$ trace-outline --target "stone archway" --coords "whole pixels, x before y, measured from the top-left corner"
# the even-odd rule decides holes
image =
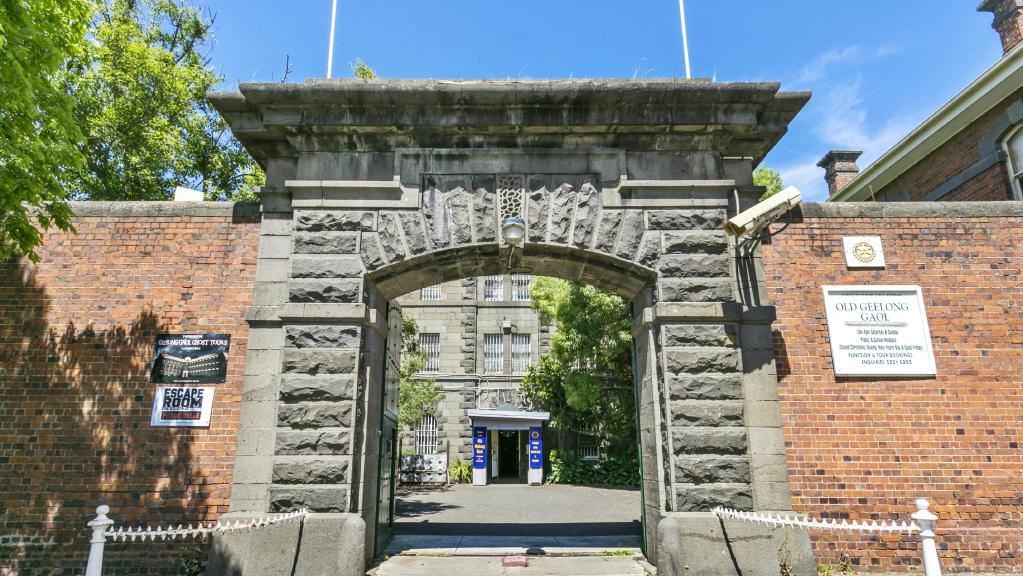
[[[264,216],[254,304],[246,316],[251,325],[231,511],[237,515],[305,508],[324,514],[339,537],[359,541],[358,517],[365,523],[363,551],[375,551],[381,416],[397,399],[385,367],[390,299],[445,280],[502,273],[510,262],[535,274],[578,280],[616,291],[634,302],[647,551],[652,560],[700,565],[685,540],[721,537],[706,511],[717,505],[760,510],[789,510],[790,502],[770,329],[774,309],[762,304],[756,261],[739,261],[722,230],[726,216],[756,197],[750,170],[775,142],[808,95],[777,93],[778,85],[656,81],[453,82],[318,81],[300,85],[242,85],[242,93],[212,97],[242,142],[267,170],[268,184],[261,194]],[[526,219],[525,245],[513,252],[502,241],[498,223],[513,215]],[[303,540],[303,557],[325,553]]]

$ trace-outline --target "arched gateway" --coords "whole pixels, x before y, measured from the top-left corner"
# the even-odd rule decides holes
[[[355,573],[388,536],[397,393],[397,318],[390,301],[402,294],[443,281],[520,270],[590,283],[633,299],[647,556],[665,566],[683,561],[690,574],[729,569],[745,555],[761,563],[777,553],[780,537],[750,532],[723,555],[722,526],[706,511],[718,505],[761,510],[789,510],[790,501],[773,355],[771,307],[764,304],[756,259],[740,259],[722,231],[726,217],[756,200],[750,171],[776,143],[809,94],[779,93],[777,84],[720,84],[701,81],[337,81],[241,85],[241,93],[213,94],[212,102],[267,173],[254,304],[247,314],[250,327],[231,504],[232,517],[304,507],[316,513],[303,528],[297,573]],[[297,532],[268,532],[272,542],[222,539],[215,550],[221,561],[240,564],[246,574],[272,573],[275,552],[299,545]],[[526,239],[515,249],[503,240],[501,222],[522,217]],[[783,543],[791,559],[807,554],[809,542],[794,535]]]

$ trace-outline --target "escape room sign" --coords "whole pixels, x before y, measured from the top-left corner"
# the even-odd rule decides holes
[[[157,387],[151,417],[151,426],[158,427],[209,427],[213,403],[214,387]]]
[[[932,376],[937,373],[923,298],[919,286],[823,286],[824,300],[834,366],[836,376]]]

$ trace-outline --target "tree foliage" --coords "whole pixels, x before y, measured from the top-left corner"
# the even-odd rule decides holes
[[[425,414],[435,414],[439,403],[443,397],[439,384],[433,379],[416,378],[415,375],[424,369],[426,359],[418,341],[418,328],[413,318],[402,317],[402,339],[400,372],[398,418],[400,425],[405,428],[414,428]]]
[[[753,181],[755,185],[765,187],[766,191],[759,199],[761,201],[782,191],[784,186],[780,173],[770,168],[765,167],[761,167],[753,172]]]
[[[86,0],[0,0],[0,259],[6,260],[14,253],[23,253],[35,260],[34,248],[41,242],[40,228],[44,230],[54,226],[63,230],[70,230],[70,210],[66,203],[68,194],[62,184],[85,164],[78,147],[82,135],[72,117],[73,99],[55,84],[54,78],[69,59],[80,57],[87,48],[84,36],[92,9],[92,3]]]
[[[70,183],[74,198],[98,200],[159,200],[169,198],[175,186],[185,186],[203,191],[208,199],[254,199],[253,188],[262,182],[262,173],[232,135],[223,119],[211,109],[204,95],[221,81],[210,65],[208,53],[213,17],[176,0],[103,0],[94,17],[89,46],[84,56],[73,60],[62,78],[65,91],[75,99],[74,120],[86,136],[82,148],[87,164]]]
[[[619,296],[588,285],[551,278],[538,278],[531,288],[530,294],[543,322],[555,324],[555,331],[551,338],[551,352],[529,370],[520,389],[521,396],[532,407],[551,412],[551,427],[563,430],[597,428],[600,435],[606,440],[628,448],[634,439],[635,407],[631,351],[631,316],[628,302]]]

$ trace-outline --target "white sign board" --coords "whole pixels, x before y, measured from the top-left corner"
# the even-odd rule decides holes
[[[921,292],[919,286],[823,286],[824,300],[834,366],[836,376],[931,376],[937,374],[928,324]]]
[[[155,427],[209,427],[214,395],[214,387],[186,387],[174,386],[157,388],[151,416],[151,425]]]

